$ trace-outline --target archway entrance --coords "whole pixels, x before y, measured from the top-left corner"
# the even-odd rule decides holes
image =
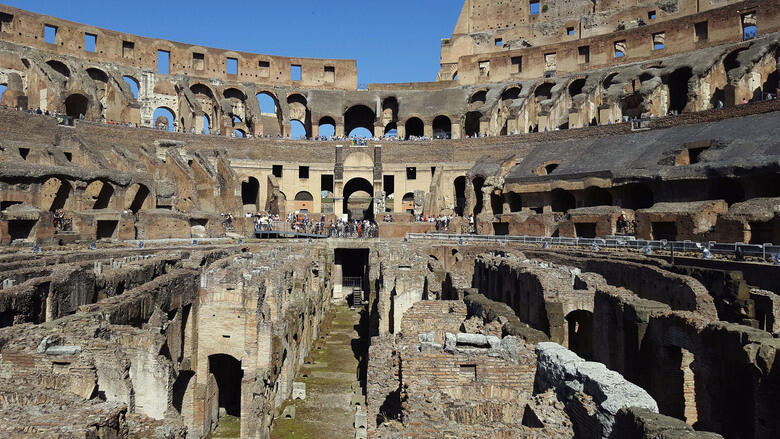
[[[80,94],[73,94],[68,97],[65,101],[66,113],[69,117],[78,118],[82,116],[86,116],[87,112],[88,104],[88,99],[84,96]]]
[[[241,183],[242,203],[244,207],[253,210],[257,211],[257,203],[259,188],[259,182],[255,177],[251,177],[246,181]]]
[[[240,361],[229,355],[223,354],[216,354],[209,356],[209,373],[213,375],[217,384],[216,398],[218,401],[218,407],[223,410],[228,416],[241,417],[241,388],[243,372]]]
[[[350,180],[344,186],[343,198],[345,213],[348,213],[350,219],[374,219],[373,204],[373,186],[368,180],[358,177]]]

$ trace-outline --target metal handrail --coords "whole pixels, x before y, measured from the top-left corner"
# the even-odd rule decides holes
[[[618,237],[598,238],[580,238],[498,235],[477,235],[430,233],[407,233],[405,240],[421,239],[463,242],[492,242],[502,245],[508,243],[569,246],[587,246],[591,248],[595,245],[606,248],[618,248],[638,250],[650,249],[654,251],[659,250],[686,252],[702,252],[706,249],[712,254],[735,254],[740,253],[744,256],[760,256],[765,259],[767,255],[780,254],[780,246],[772,243],[758,244],[730,243],[721,243],[713,241],[702,243],[688,240],[682,241],[654,240],[631,239]]]

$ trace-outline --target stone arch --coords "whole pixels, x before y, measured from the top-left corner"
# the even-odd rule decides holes
[[[424,135],[424,124],[422,120],[418,117],[411,117],[406,121],[405,125],[406,139],[410,139],[412,136],[421,137]]]
[[[535,175],[540,176],[548,175],[555,171],[560,165],[560,161],[547,161],[542,164],[535,169]]]
[[[508,87],[504,91],[501,96],[501,101],[504,102],[512,101],[519,98],[522,90],[522,85],[513,85]]]
[[[486,89],[482,89],[475,92],[470,96],[469,100],[469,104],[474,104],[483,105],[486,103],[487,91]]]
[[[111,200],[114,193],[114,187],[109,182],[100,180],[95,180],[87,186],[84,193],[85,197],[85,202],[87,206],[91,205],[90,208],[95,210],[102,209],[108,209],[111,204]]]
[[[229,87],[224,90],[222,94],[225,99],[236,99],[242,102],[246,101],[247,98],[246,93],[239,89],[234,87]]]
[[[45,63],[54,70],[66,78],[69,78],[71,75],[71,70],[67,66],[67,65],[60,61],[56,60],[50,60]]]
[[[311,137],[311,115],[307,103],[307,99],[299,93],[292,93],[287,97],[288,111],[288,116],[291,121],[296,120],[302,124],[306,137]]]
[[[604,90],[608,90],[612,85],[616,84],[615,79],[618,76],[619,72],[609,72],[605,77],[602,82],[602,86]]]
[[[157,129],[163,129],[169,131],[174,131],[174,122],[176,119],[176,112],[172,109],[166,106],[162,106],[155,109],[153,113],[153,127]]]
[[[586,77],[578,78],[573,80],[569,83],[568,90],[569,96],[573,98],[574,97],[582,93],[584,87],[586,83]]]
[[[383,99],[382,102],[382,123],[386,125],[392,122],[397,122],[398,118],[398,102],[396,96],[391,96]]]
[[[70,206],[70,198],[73,192],[73,187],[69,181],[55,177],[53,177],[46,180],[41,186],[40,192],[41,198],[41,204],[40,208],[46,210],[53,212],[59,209],[68,209]]]
[[[574,196],[568,191],[563,189],[555,189],[550,192],[550,204],[553,212],[560,212],[565,213],[572,209],[576,208],[576,200]]]
[[[590,186],[584,190],[583,195],[583,204],[585,207],[600,206],[611,206],[613,202],[612,196],[606,189],[594,186]]]
[[[321,117],[318,123],[318,135],[328,137],[335,136],[335,129],[336,123],[334,118],[330,116]],[[322,129],[325,128],[325,130]]]
[[[313,200],[314,200],[313,196],[310,192],[306,191],[301,191],[296,194],[294,198],[295,204],[294,210],[300,212],[313,212],[314,207]]]
[[[140,83],[134,76],[124,75],[122,78],[127,84],[129,86],[132,97],[137,100],[139,96]]]
[[[438,139],[450,139],[452,136],[452,126],[451,121],[449,117],[444,115],[440,115],[435,117],[432,124],[433,134],[433,138]]]
[[[88,111],[89,105],[89,99],[82,94],[78,93],[74,93],[69,96],[65,99],[65,111],[67,115],[71,117],[78,118],[82,116],[86,116]]]
[[[356,177],[349,180],[344,186],[343,194],[344,206],[351,218],[360,216],[362,210],[362,218],[367,219],[373,219],[373,186],[367,179],[360,177]],[[370,198],[367,203],[363,200],[350,204],[350,198],[357,192],[362,193],[359,195],[367,194]]]
[[[345,134],[349,135],[357,128],[366,128],[373,136],[374,130],[375,115],[373,110],[372,110],[366,105],[359,104],[348,108],[344,114]]]
[[[538,103],[542,101],[552,99],[552,89],[556,83],[550,81],[546,81],[538,85],[534,90],[534,97],[536,102]]]
[[[101,82],[106,83],[108,82],[109,78],[105,71],[95,67],[91,67],[86,69],[88,75],[93,81],[97,81]]]
[[[644,98],[640,94],[636,93],[628,96],[623,97],[620,102],[621,115],[631,118],[640,118],[644,111]]]
[[[126,190],[124,208],[127,210],[131,211],[135,214],[143,208],[147,201],[150,192],[146,185],[138,183],[132,185]]]

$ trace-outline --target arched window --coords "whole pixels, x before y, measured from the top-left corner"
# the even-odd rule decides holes
[[[241,182],[242,205],[247,206],[252,205],[252,208],[256,210],[256,205],[258,198],[259,186],[259,182],[255,177],[251,177],[245,182]]]
[[[320,119],[318,126],[319,126],[318,132],[319,136],[330,137],[335,135],[335,120],[331,117],[327,116]]]
[[[169,131],[174,131],[174,122],[176,119],[174,114],[172,110],[166,107],[160,107],[155,110],[153,114],[154,128]]]
[[[424,125],[421,119],[414,117],[408,119],[405,125],[406,133],[406,139],[409,139],[413,137],[423,137],[424,133]]]
[[[5,84],[0,84],[0,104],[2,104],[2,101],[3,95],[7,89],[7,85]]]
[[[123,76],[123,80],[129,85],[133,98],[137,100],[138,99],[139,89],[139,82],[134,78],[130,76]]]
[[[487,91],[483,90],[474,93],[471,97],[469,101],[470,104],[477,104],[484,105],[486,101],[486,97]]]
[[[364,105],[356,105],[349,108],[344,114],[345,130],[349,136],[364,137],[372,137],[374,125],[375,117],[374,111]]]
[[[398,136],[398,133],[397,126],[396,122],[389,122],[385,127],[385,133],[384,137],[387,138],[394,138]]]
[[[46,64],[50,66],[54,70],[62,75],[67,78],[71,76],[70,70],[65,64],[59,61],[53,60],[49,60]]]
[[[451,127],[451,122],[448,116],[440,115],[435,118],[432,125],[433,131],[433,137],[436,139],[450,139],[452,134]]]
[[[606,189],[592,186],[585,189],[583,194],[584,204],[585,207],[600,206],[611,206],[613,201],[610,193]]]
[[[304,139],[308,136],[304,125],[301,121],[297,120],[290,120],[291,128],[291,138],[296,139]]]
[[[683,67],[676,70],[668,76],[667,81],[669,92],[669,110],[677,114],[682,113],[687,105],[688,101],[689,81],[693,75],[691,67]]]
[[[204,115],[203,118],[203,126],[202,133],[205,134],[210,134],[210,121],[208,116]]]
[[[275,97],[270,94],[266,92],[261,92],[256,95],[260,109],[262,114],[276,114],[276,101]]]
[[[548,82],[541,84],[535,89],[534,94],[537,102],[540,102],[544,100],[548,100],[552,98],[552,89],[555,84]]]
[[[68,97],[65,101],[66,113],[69,117],[79,118],[83,116],[86,116],[88,108],[88,99],[84,96],[80,94],[73,94]]]
[[[586,78],[580,78],[571,82],[569,86],[569,94],[571,98],[579,94],[581,94],[586,82]]]
[[[561,189],[555,189],[550,193],[551,201],[551,207],[554,212],[561,212],[566,213],[567,211],[576,207],[576,201],[573,195],[569,192],[565,190]]]

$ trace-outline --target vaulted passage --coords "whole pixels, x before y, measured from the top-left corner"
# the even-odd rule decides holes
[[[209,355],[209,372],[214,375],[217,385],[218,399],[218,407],[231,416],[240,417],[241,413],[241,383],[243,376],[243,372],[241,368],[241,362],[230,355],[221,354]]]

